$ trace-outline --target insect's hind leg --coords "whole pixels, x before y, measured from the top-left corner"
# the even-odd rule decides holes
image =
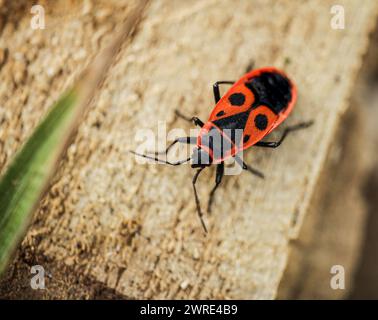
[[[221,97],[220,94],[219,85],[223,84],[227,84],[231,85],[235,83],[235,81],[218,81],[213,84],[213,91],[215,103],[218,103]]]
[[[203,121],[196,117],[188,117],[184,115],[179,111],[176,108],[175,112],[176,116],[186,121],[193,123],[197,126],[201,127],[201,129],[204,125]]]
[[[209,197],[208,205],[207,209],[208,213],[211,213],[211,209],[214,198],[215,191],[216,191],[221,182],[224,175],[224,162],[220,162],[222,163],[218,164],[216,170],[215,185],[211,191]]]
[[[297,130],[304,129],[310,127],[313,123],[313,121],[309,121],[307,122],[299,123],[299,124],[288,127],[285,129],[279,141],[273,142],[269,142],[261,141],[256,143],[255,146],[272,148],[276,148],[280,146],[280,145],[285,139],[289,133]]]
[[[247,73],[253,70],[255,65],[255,61],[253,60],[251,60],[248,64],[246,68],[245,69],[245,73]]]

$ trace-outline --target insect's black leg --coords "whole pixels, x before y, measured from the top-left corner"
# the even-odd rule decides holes
[[[264,179],[264,174],[258,170],[253,168],[245,163],[238,155],[235,155],[235,161],[241,166],[243,170],[246,170],[255,175],[263,179]]]
[[[255,61],[253,60],[251,60],[249,64],[247,66],[245,70],[246,74],[247,73],[253,70],[254,69]]]
[[[219,85],[224,84],[229,84],[231,85],[235,83],[235,81],[218,81],[213,84],[213,90],[215,102],[217,104],[221,97],[220,94]]]
[[[211,191],[210,193],[207,211],[209,212],[207,213],[211,213],[211,207],[213,202],[214,196],[216,190],[220,184],[224,175],[224,164],[222,161],[221,163],[217,165],[216,172],[215,185]]]
[[[167,155],[169,150],[177,143],[195,144],[196,144],[197,140],[197,137],[179,137],[181,138],[176,138],[165,150],[161,151],[154,152],[155,155],[159,155],[163,154]]]
[[[275,142],[267,142],[261,141],[256,143],[255,146],[273,148],[277,148],[285,139],[289,133],[297,130],[306,128],[310,127],[313,123],[313,121],[309,121],[309,122],[300,123],[296,125],[286,128],[283,133],[279,141]]]
[[[198,215],[201,222],[203,228],[206,233],[208,232],[205,224],[203,220],[203,215],[201,210],[199,198],[197,192],[196,187],[195,185],[198,177],[201,172],[205,167],[203,167],[198,170],[197,171],[193,178],[192,182],[195,198],[196,206]]]
[[[167,160],[160,159],[156,157],[151,156],[143,154],[140,154],[134,151],[129,151],[132,153],[138,156],[149,159],[153,160],[156,162],[170,165],[175,166],[180,165],[187,162],[191,160],[191,157],[190,157],[186,159],[175,162],[171,162]]]
[[[175,114],[180,118],[189,122],[191,122],[195,124],[196,126],[203,127],[204,124],[199,118],[195,117],[188,117],[184,115],[180,112],[177,110],[175,110]]]

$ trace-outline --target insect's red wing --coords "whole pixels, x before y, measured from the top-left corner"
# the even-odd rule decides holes
[[[245,82],[265,72],[277,73],[287,77],[282,71],[273,67],[266,67],[264,68],[256,69],[246,74],[233,85],[220,100],[216,105],[209,117],[208,121],[214,121],[248,111],[256,100],[251,90],[246,87]],[[276,115],[271,109],[264,105],[261,105],[251,110],[243,132],[243,137],[237,149],[245,149],[253,145],[262,139],[273,130],[281,123],[285,120],[292,110],[297,97],[297,93],[295,85],[290,80],[292,98],[285,110]],[[244,99],[236,99],[237,97],[243,95]],[[260,119],[266,119],[266,125],[261,122],[265,122]]]
[[[254,101],[254,96],[252,92],[245,86],[243,82],[239,81],[229,89],[219,101],[214,108],[208,120],[209,121],[213,121],[231,116],[248,110]]]
[[[274,67],[262,67],[264,68],[256,69],[244,75],[238,82],[238,83],[248,81],[253,78],[256,77],[260,76],[261,74],[266,72],[271,73],[275,73],[279,74],[288,80],[290,84],[291,88],[291,99],[284,111],[279,114],[277,119],[274,124],[271,128],[265,135],[267,134],[273,130],[285,120],[291,112],[297,99],[297,89],[295,83],[293,83],[283,71],[278,69]]]
[[[241,140],[243,143],[241,149],[245,149],[253,145],[259,141],[273,129],[280,117],[276,114],[269,108],[266,106],[262,105],[252,110],[248,118],[246,126],[243,132],[243,139]]]

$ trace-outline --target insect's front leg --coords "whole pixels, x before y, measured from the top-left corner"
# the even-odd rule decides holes
[[[231,85],[235,83],[235,81],[218,81],[213,84],[213,91],[215,103],[218,103],[221,97],[220,94],[219,85],[223,84],[227,84]]]
[[[201,127],[201,129],[204,125],[204,124],[199,118],[195,117],[188,117],[184,115],[180,112],[177,110],[175,110],[175,114],[180,118],[186,121],[194,123],[195,125]]]
[[[220,184],[224,175],[224,162],[221,162],[221,163],[217,165],[216,172],[215,185],[211,191],[210,194],[208,203],[208,207],[207,209],[208,213],[211,213],[211,208],[213,201],[215,192]]]

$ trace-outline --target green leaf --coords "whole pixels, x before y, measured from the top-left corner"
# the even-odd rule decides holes
[[[24,233],[30,219],[31,213],[33,212],[46,188],[49,180],[64,149],[63,143],[66,141],[75,116],[74,108],[77,101],[77,95],[73,89],[56,102],[48,114],[35,130],[32,135],[17,154],[0,181],[0,274],[4,269],[20,239]]]

